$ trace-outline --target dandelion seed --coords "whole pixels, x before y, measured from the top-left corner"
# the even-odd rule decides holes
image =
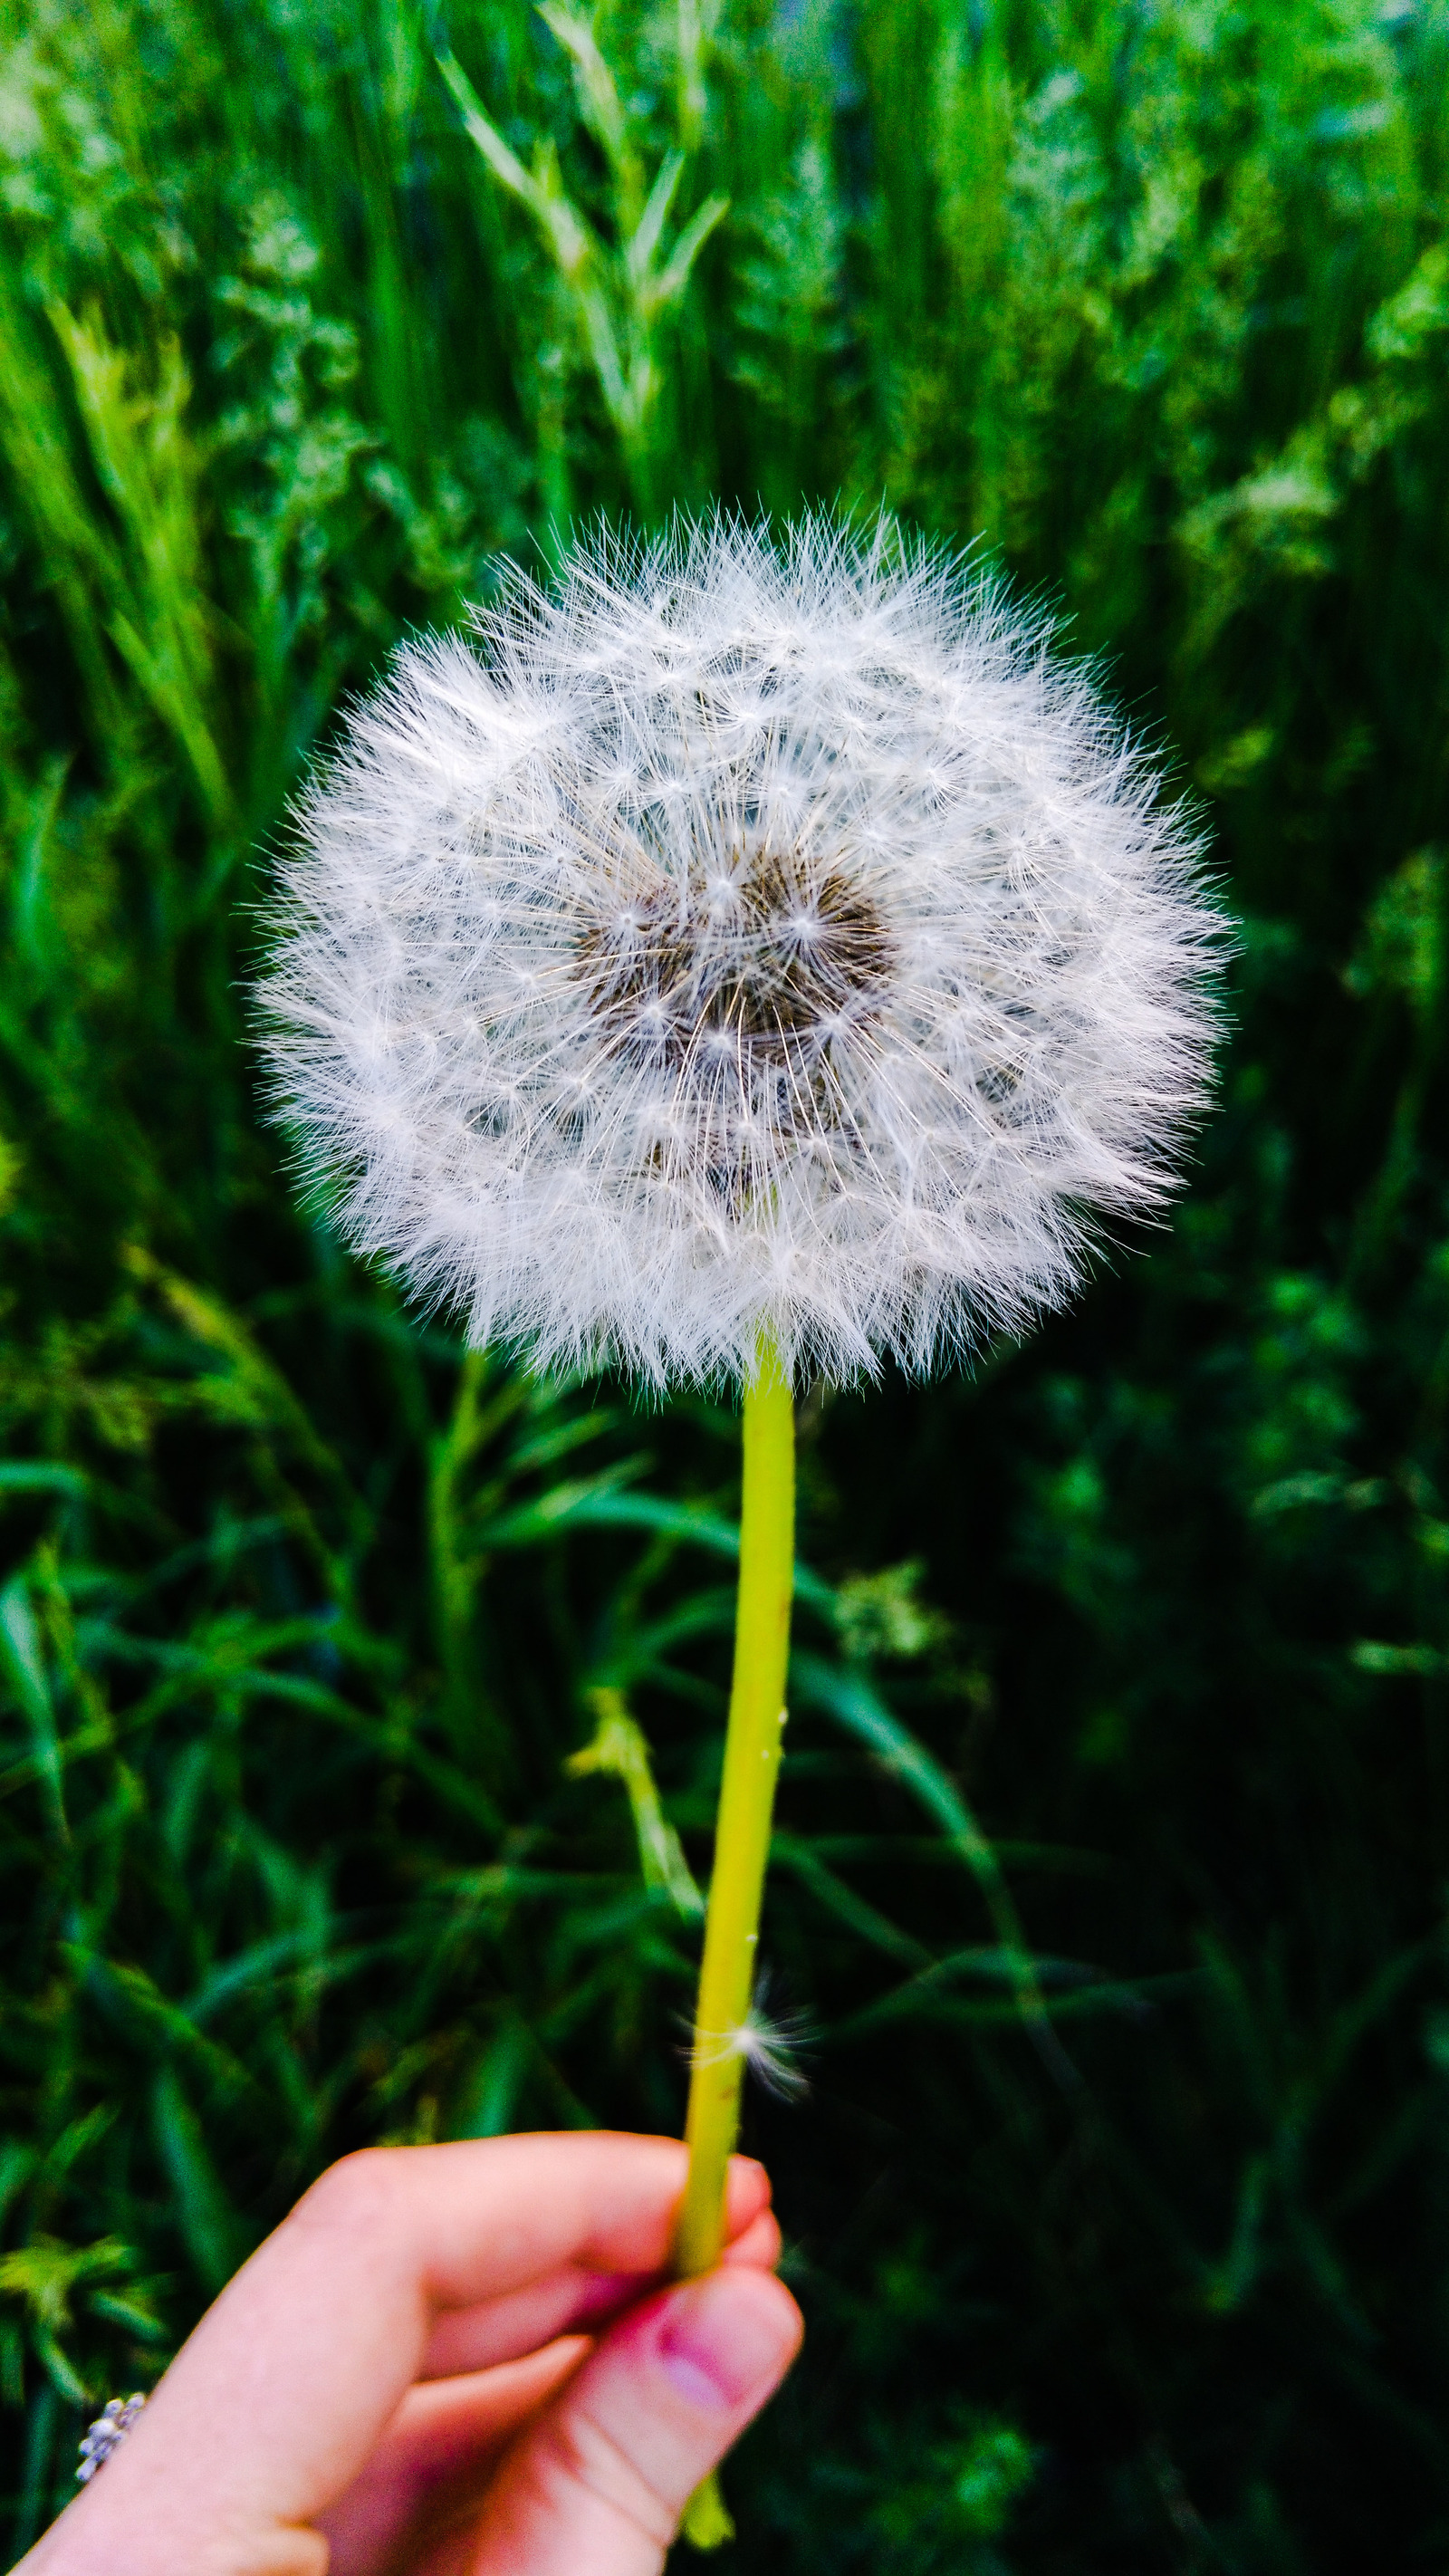
[[[809,519],[778,553],[763,529],[724,519],[640,545],[598,534],[571,554],[553,593],[515,576],[476,634],[407,645],[302,803],[262,1005],[273,1093],[357,1249],[387,1256],[418,1292],[461,1309],[471,1340],[506,1339],[544,1365],[618,1364],[654,1384],[748,1377],[765,1333],[789,1376],[874,1374],[886,1354],[919,1371],[1065,1298],[1103,1219],[1149,1215],[1171,1188],[1173,1153],[1205,1094],[1223,924],[1203,888],[1195,835],[1083,673],[1050,660],[1046,625],[885,523],[867,540]]]
[[[798,2101],[809,2091],[809,2081],[797,2060],[813,2034],[810,2019],[803,2011],[772,2015],[766,2009],[767,1980],[764,1976],[742,2021],[720,2032],[694,2031],[687,2053],[692,2071],[736,2064],[752,2075],[767,2094],[782,2101]]]

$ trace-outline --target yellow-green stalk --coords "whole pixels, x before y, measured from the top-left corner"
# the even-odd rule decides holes
[[[761,1335],[754,1379],[745,1389],[739,1573],[733,1674],[696,2018],[687,2122],[688,2175],[676,2233],[673,2268],[679,2278],[695,2277],[713,2268],[721,2252],[725,2179],[738,2132],[744,2037],[754,1991],[758,1930],[784,1724],[794,1554],[794,1434],[792,1394],[770,1337]],[[730,2536],[732,2526],[713,2476],[692,2498],[682,2529],[695,2546],[709,2549]]]

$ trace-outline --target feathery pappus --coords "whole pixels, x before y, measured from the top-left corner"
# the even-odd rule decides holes
[[[718,2034],[693,2031],[688,2052],[690,2067],[711,2069],[736,2060],[766,2094],[780,2101],[798,2101],[808,2094],[811,2084],[799,2060],[815,2033],[809,2016],[799,2011],[772,2014],[768,2008],[768,1975],[763,1972],[741,2022]]]
[[[1053,658],[1048,625],[947,554],[908,542],[888,518],[863,536],[810,517],[775,544],[764,527],[722,517],[644,542],[598,532],[574,546],[549,589],[513,572],[473,631],[406,644],[300,802],[260,998],[273,1096],[354,1247],[384,1257],[427,1299],[460,1310],[472,1341],[505,1340],[543,1365],[617,1364],[654,1384],[749,1377],[765,1331],[789,1373],[873,1374],[886,1354],[919,1371],[1069,1295],[1101,1218],[1153,1212],[1173,1185],[1173,1153],[1206,1097],[1224,933],[1192,827],[1084,670]]]

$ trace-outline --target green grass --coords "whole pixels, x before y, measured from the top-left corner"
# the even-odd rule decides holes
[[[17,2555],[64,2496],[86,2407],[152,2377],[217,2285],[324,2161],[353,2144],[603,2120],[675,2127],[727,1663],[738,1426],[700,1401],[642,1414],[619,1387],[536,1387],[404,1309],[297,1209],[279,1142],[258,1117],[244,995],[268,861],[303,763],[399,635],[487,595],[499,549],[544,566],[572,516],[727,503],[890,505],[1051,600],[1201,801],[1245,936],[1222,1106],[1173,1226],[1109,1263],[1076,1313],[959,1379],[808,1402],[802,1456],[803,1599],[767,1937],[779,2009],[808,2017],[808,2101],[755,2106],[812,2329],[806,2362],[731,2474],[751,2576],[1132,2576],[1442,2567],[1449,2559],[1449,1131],[1449,10],[1441,0],[918,0],[532,11],[516,1],[28,1],[5,9],[0,74],[0,1191],[4,1201],[0,1621],[2,2510]]]

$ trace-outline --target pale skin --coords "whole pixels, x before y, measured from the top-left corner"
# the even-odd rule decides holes
[[[601,2133],[534,2136],[362,2153],[330,2169],[230,2284],[165,2373],[134,2432],[14,2571],[22,2576],[657,2576],[688,2497],[778,2385],[800,2344],[800,2313],[773,2271],[780,2242],[763,2168],[736,2157],[729,2172],[725,2252],[715,2273],[671,2288],[663,2278],[686,2168],[683,2146],[668,2140]]]

